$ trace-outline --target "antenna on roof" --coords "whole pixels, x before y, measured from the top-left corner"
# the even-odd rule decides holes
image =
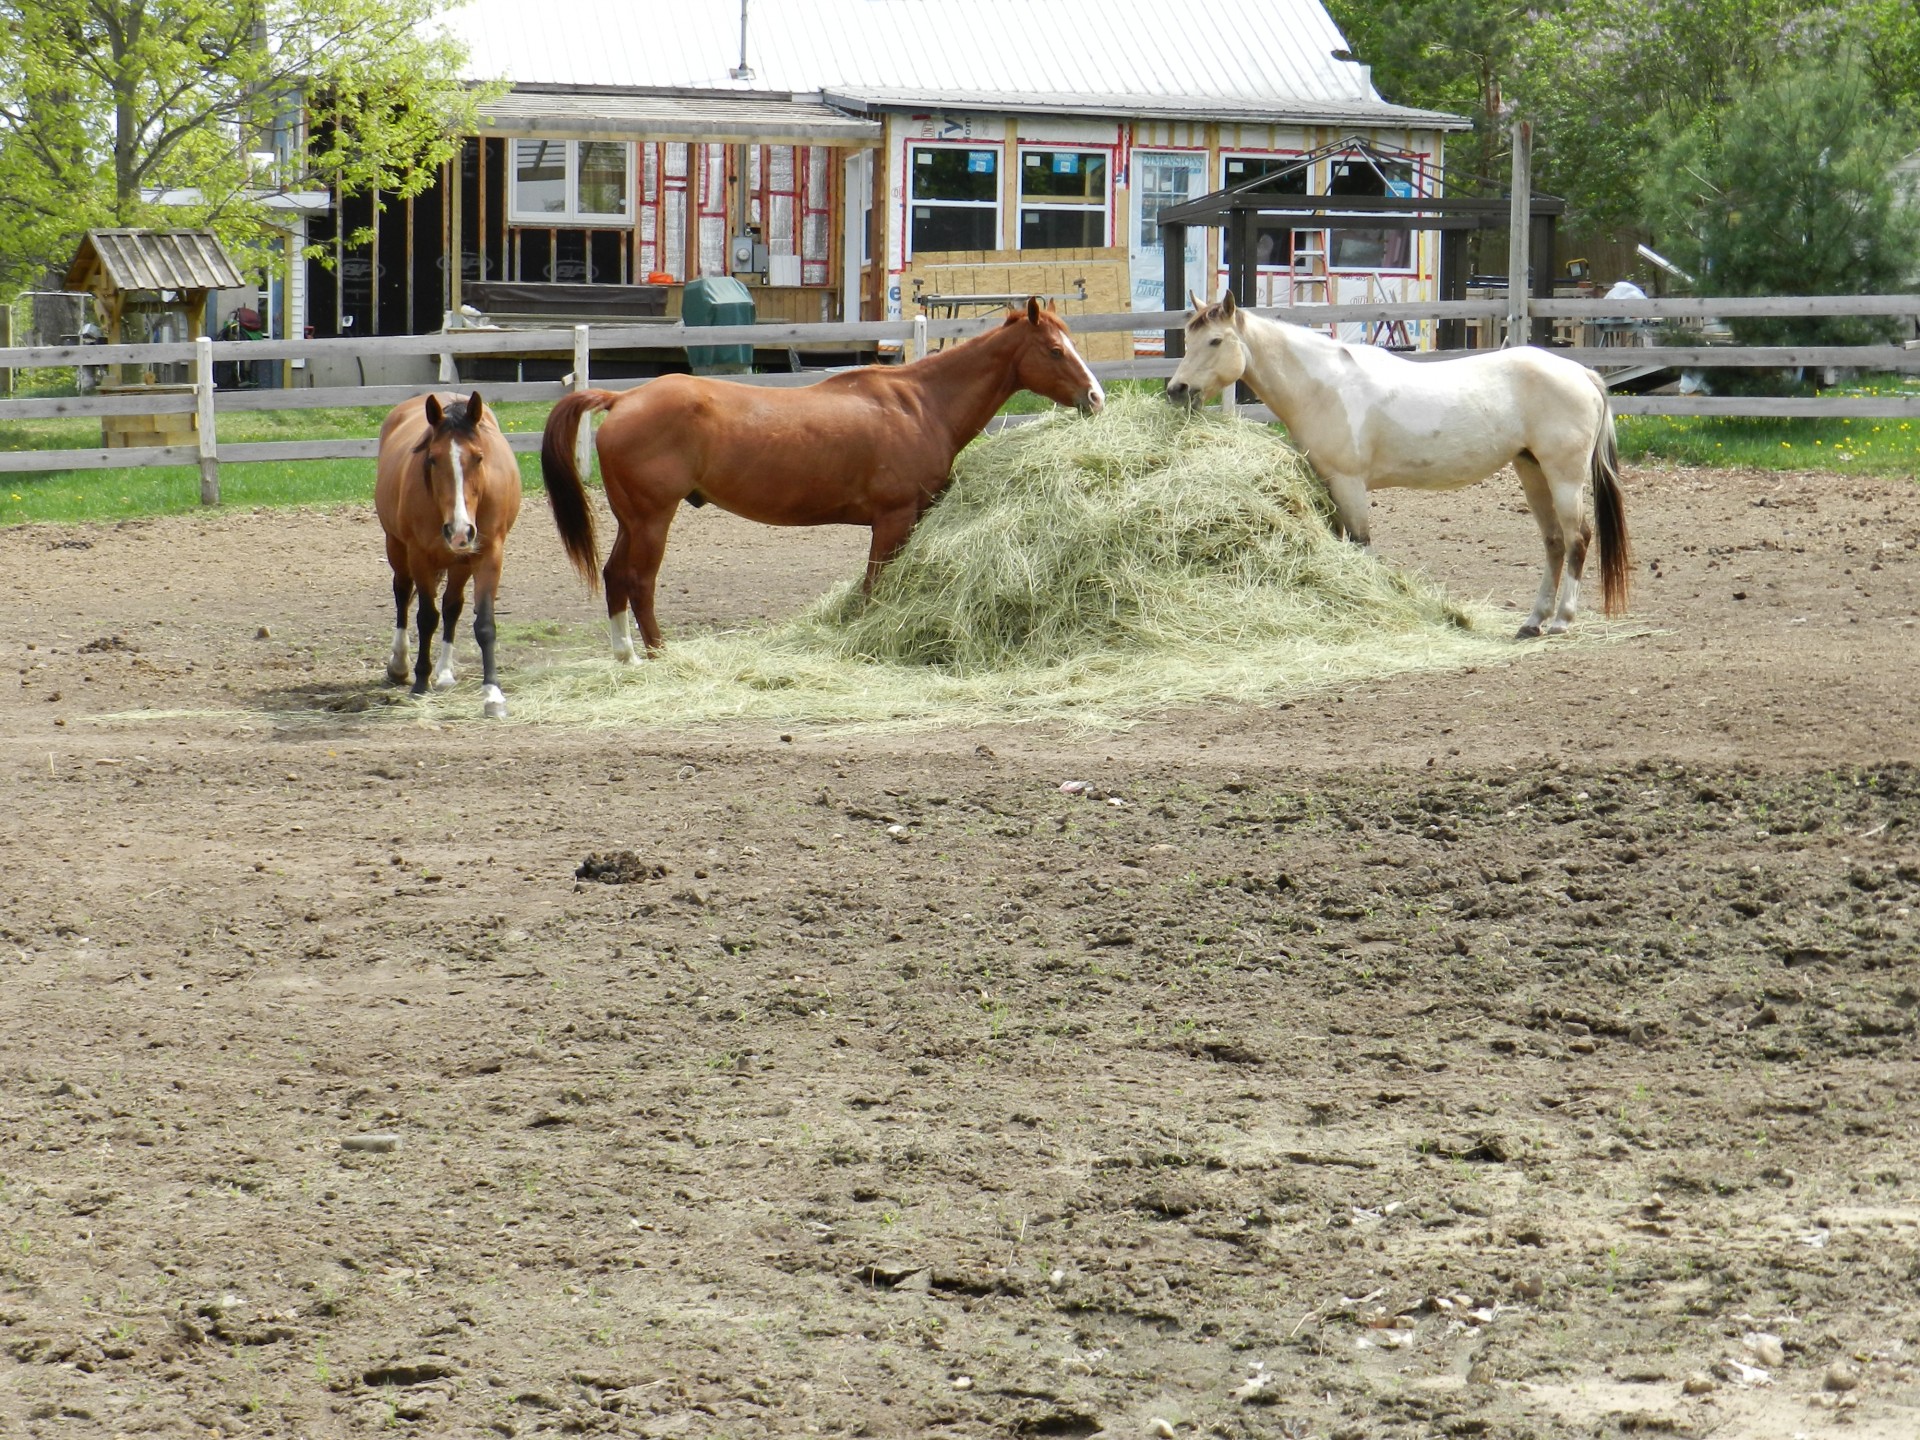
[[[754,79],[755,75],[747,60],[747,46],[748,0],[741,0],[741,40],[739,64],[729,71],[732,79],[750,81]]]

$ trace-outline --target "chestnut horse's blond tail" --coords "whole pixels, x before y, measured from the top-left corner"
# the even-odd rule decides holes
[[[558,532],[568,557],[592,589],[598,590],[599,565],[593,513],[574,459],[580,421],[588,412],[609,410],[617,397],[613,392],[591,389],[568,394],[553,406],[544,430],[541,451],[542,475]]]
[[[1599,543],[1603,609],[1608,615],[1623,613],[1627,607],[1631,568],[1630,543],[1620,482],[1617,442],[1613,414],[1601,383],[1604,407],[1601,427],[1593,449],[1590,468]]]

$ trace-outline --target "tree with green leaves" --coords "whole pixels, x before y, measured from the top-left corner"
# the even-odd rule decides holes
[[[425,188],[474,123],[475,93],[458,82],[463,52],[453,36],[430,25],[447,0],[0,0],[0,295],[10,294],[70,258],[83,231],[100,226],[210,227],[241,255],[259,261],[278,232],[265,200],[276,192],[340,189],[408,196]]]
[[[1858,58],[1877,109],[1885,116],[1920,113],[1920,5],[1906,0],[1633,0],[1537,0],[1525,5],[1503,0],[1328,0],[1330,12],[1388,100],[1458,112],[1474,119],[1474,134],[1449,141],[1449,171],[1478,173],[1504,189],[1508,119],[1516,113],[1534,124],[1533,177],[1537,189],[1566,197],[1576,226],[1631,226],[1641,219],[1641,178],[1670,135],[1725,107],[1735,94],[1809,58],[1832,60],[1844,50]],[[1470,183],[1450,185],[1455,193],[1475,193]]]
[[[1894,293],[1907,289],[1920,277],[1920,213],[1893,176],[1893,167],[1912,145],[1908,129],[1888,114],[1860,57],[1847,50],[1832,59],[1814,59],[1736,89],[1723,107],[1703,110],[1675,133],[1646,170],[1645,210],[1664,252],[1697,276],[1697,293],[1716,296]],[[1749,344],[1813,343],[1856,344],[1887,337],[1891,322],[1875,317],[1752,318],[1730,320],[1736,339]]]
[[[1863,7],[1808,7],[1803,0],[1650,0],[1626,6],[1615,0],[1565,0],[1540,13],[1516,51],[1515,72],[1508,85],[1517,107],[1537,126],[1536,179],[1541,188],[1565,196],[1579,222],[1602,225],[1627,224],[1639,219],[1640,178],[1668,135],[1725,106],[1733,92],[1753,85],[1806,55],[1831,55],[1864,20]]]
[[[1449,141],[1450,193],[1466,195],[1504,188],[1507,147],[1506,88],[1516,69],[1516,57],[1534,23],[1534,11],[1514,0],[1404,0],[1390,5],[1373,0],[1328,0],[1328,9],[1359,60],[1371,67],[1375,87],[1392,102],[1459,113],[1474,120],[1473,133]]]

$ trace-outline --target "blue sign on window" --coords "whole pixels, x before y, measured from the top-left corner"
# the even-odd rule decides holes
[[[1411,181],[1390,179],[1386,183],[1387,196],[1395,198],[1412,198],[1415,192]]]
[[[990,151],[970,151],[968,155],[968,173],[994,174],[994,154]]]
[[[1076,154],[1061,153],[1053,156],[1053,169],[1056,174],[1078,174],[1080,157]]]

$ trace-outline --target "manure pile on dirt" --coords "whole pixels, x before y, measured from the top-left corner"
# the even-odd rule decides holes
[[[1187,702],[1256,699],[1415,668],[1468,663],[1511,648],[1438,590],[1335,538],[1325,494],[1297,453],[1264,427],[1184,413],[1155,396],[1121,392],[1093,419],[1061,413],[977,442],[959,457],[954,480],[867,600],[853,578],[791,621],[754,631],[669,639],[664,657],[628,671],[600,659],[563,665],[510,687],[516,719],[575,724],[681,724],[744,717],[850,724],[1057,719],[1115,725],[1144,711]]]

